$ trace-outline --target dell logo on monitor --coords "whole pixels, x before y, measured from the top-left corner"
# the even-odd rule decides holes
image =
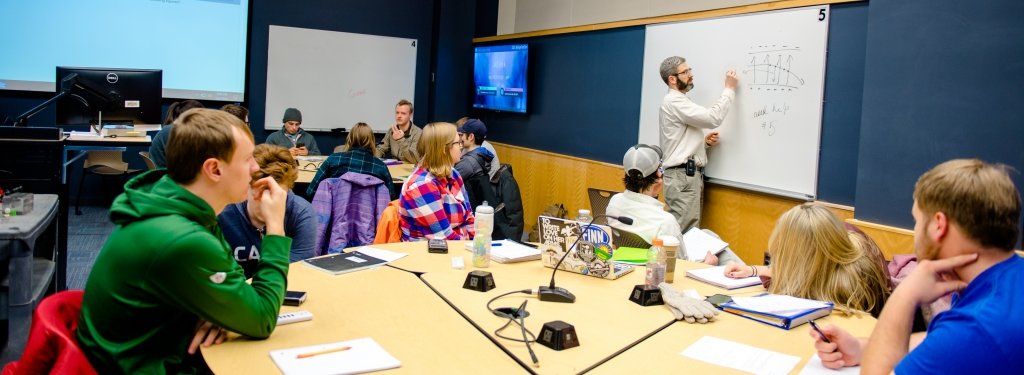
[[[107,74],[106,78],[107,82],[112,84],[117,82],[119,78],[117,74],[112,72]]]

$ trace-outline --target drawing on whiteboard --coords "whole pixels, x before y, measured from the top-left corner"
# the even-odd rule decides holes
[[[753,113],[752,118],[756,120],[755,123],[759,123],[761,129],[769,136],[773,136],[776,131],[776,122],[779,121],[787,115],[790,110],[789,104],[785,102],[780,103],[773,103],[769,105],[764,105]]]
[[[780,91],[791,91],[804,85],[805,80],[791,70],[796,54],[800,53],[800,47],[783,45],[760,45],[751,48],[749,63],[743,73],[748,73],[752,76],[747,85],[751,90]]]

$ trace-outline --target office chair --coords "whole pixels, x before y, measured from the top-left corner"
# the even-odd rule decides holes
[[[2,374],[75,374],[92,375],[96,372],[78,346],[75,338],[84,292],[80,290],[69,290],[54,294],[42,300],[34,312],[27,344],[20,360],[11,362],[4,366]]]
[[[651,244],[638,235],[629,231],[617,229],[613,227],[611,227],[613,239],[612,242],[616,248],[621,247],[650,248]]]
[[[102,176],[121,176],[126,182],[127,177],[140,171],[137,169],[129,169],[129,164],[122,159],[123,151],[86,151],[87,155],[83,165],[83,171],[80,179],[76,196],[75,215],[81,215],[80,204],[85,177],[87,173],[91,173]]]
[[[594,188],[588,188],[588,194],[592,216],[596,218],[593,224],[607,225],[607,218],[597,216],[606,214],[606,209],[612,196],[619,192],[605,190]]]
[[[157,169],[157,167],[154,162],[150,157],[150,156],[149,152],[144,151],[140,151],[139,154],[142,158],[146,165],[148,170],[152,170]]]

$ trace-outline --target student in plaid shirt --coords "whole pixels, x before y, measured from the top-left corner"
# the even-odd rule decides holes
[[[423,157],[403,188],[400,199],[399,212],[403,241],[422,238],[461,240],[472,239],[475,234],[473,213],[468,199],[463,189],[464,181],[453,166],[461,156],[462,142],[458,136],[455,126],[449,123],[440,122],[428,124],[423,130],[423,134],[417,145],[417,152]]]
[[[347,137],[344,151],[331,154],[322,164],[311,181],[305,195],[311,200],[315,194],[320,182],[328,178],[339,177],[348,171],[370,175],[378,178],[385,182],[390,196],[393,200],[397,196],[390,172],[385,164],[379,159],[374,156],[376,152],[375,139],[371,128],[365,123],[360,122],[353,127]]]

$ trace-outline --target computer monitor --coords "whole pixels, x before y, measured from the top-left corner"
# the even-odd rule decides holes
[[[70,92],[56,102],[56,125],[152,124],[161,124],[162,70],[156,69],[89,68],[57,66],[56,71],[56,81],[71,85]]]

